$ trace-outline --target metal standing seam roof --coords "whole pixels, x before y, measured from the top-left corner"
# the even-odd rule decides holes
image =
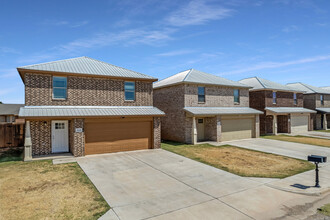
[[[316,111],[305,108],[299,107],[267,107],[264,109],[275,113],[316,113]]]
[[[147,116],[157,115],[161,116],[166,114],[157,108],[152,106],[109,106],[111,107],[105,106],[27,106],[20,108],[19,117],[82,117],[105,116]]]
[[[316,108],[316,110],[322,112],[326,113],[330,113],[330,108]]]
[[[320,87],[321,89],[330,90],[330,86],[325,86],[327,87]]]
[[[20,108],[24,106],[24,104],[0,104],[0,115],[18,115]]]
[[[330,90],[322,88],[317,87],[310,85],[299,82],[297,83],[288,83],[287,86],[301,90],[305,92],[305,94],[330,94]]]
[[[100,76],[108,76],[128,78],[148,79],[153,80],[157,80],[156,78],[134,71],[130,70],[120,67],[101,61],[97,60],[84,56],[85,57],[80,57],[50,62],[19,67],[16,69],[35,70],[44,71],[59,72],[79,74],[95,75]]]
[[[191,69],[181,72],[169,77],[154,83],[153,86],[154,90],[155,89],[178,84],[183,83],[205,84],[214,85],[230,86],[235,87],[249,88],[249,86],[230,80],[217,76],[208,73],[202,72],[194,69]]]
[[[258,77],[253,77],[249,78],[243,79],[239,81],[240,83],[245,84],[253,88],[249,89],[251,90],[264,90],[262,89],[271,90],[290,91],[294,92],[298,92],[303,93],[304,91],[305,90],[294,89],[296,88],[289,87],[285,85],[268,80]]]
[[[252,108],[246,107],[185,107],[184,110],[189,113],[195,115],[226,115],[245,114],[263,114],[263,112],[256,110]]]

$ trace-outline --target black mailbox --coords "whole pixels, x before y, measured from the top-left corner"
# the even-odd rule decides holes
[[[327,161],[327,157],[323,156],[314,155],[310,155],[309,157],[308,155],[308,161],[312,162],[321,163],[326,163]]]
[[[315,187],[320,187],[319,182],[319,171],[318,164],[321,163],[326,163],[327,161],[327,157],[323,156],[313,155],[311,155],[307,157],[308,161],[313,162],[315,163],[316,167],[315,171],[316,171]]]

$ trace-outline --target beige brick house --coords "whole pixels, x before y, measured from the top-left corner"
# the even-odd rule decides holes
[[[306,132],[311,129],[312,119],[311,121],[311,114],[316,112],[314,111],[303,107],[303,91],[261,78],[257,77],[253,77],[241,80],[239,82],[251,87],[249,92],[250,96],[250,107],[263,111],[263,115],[260,115],[260,135],[268,134],[289,133],[299,133]]]
[[[20,109],[19,117],[26,119],[26,138],[25,142],[26,152],[26,160],[31,159],[31,155],[41,155],[64,152],[70,152],[75,156],[152,148],[160,148],[160,117],[165,114],[153,106],[153,96],[152,83],[158,79],[140,73],[119,67],[87,57],[79,57],[71,59],[20,67],[17,69],[25,85],[25,106]]]
[[[328,87],[322,88],[321,88],[306,84],[302,83],[288,83],[287,86],[298,89],[304,91],[303,98],[303,103],[305,108],[311,109],[317,111],[317,113],[312,115],[312,116],[314,120],[313,126],[315,130],[326,129],[330,129],[330,90],[326,88]]]
[[[162,139],[194,144],[203,141],[223,141],[255,137],[259,137],[259,116],[262,112],[249,108],[249,86],[196,70],[190,69],[179,73],[163,80],[154,83],[154,105],[161,110],[165,112],[166,116],[161,118],[162,126]]]

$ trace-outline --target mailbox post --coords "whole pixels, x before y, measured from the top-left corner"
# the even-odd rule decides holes
[[[315,163],[316,167],[315,172],[316,170],[315,187],[320,187],[319,182],[319,170],[318,165],[319,163],[323,163],[327,162],[327,157],[323,156],[314,155],[310,155],[309,157],[308,155],[308,161],[313,162]]]

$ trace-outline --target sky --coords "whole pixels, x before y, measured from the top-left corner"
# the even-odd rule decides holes
[[[244,78],[256,76],[284,84],[291,82],[302,82],[316,86],[330,86],[330,0],[182,0],[178,1],[168,0],[105,0],[89,1],[79,0],[33,1],[0,0],[0,101],[7,103],[24,103],[24,86],[16,68],[22,66],[82,56],[87,56],[162,79],[191,68],[237,81]]]

